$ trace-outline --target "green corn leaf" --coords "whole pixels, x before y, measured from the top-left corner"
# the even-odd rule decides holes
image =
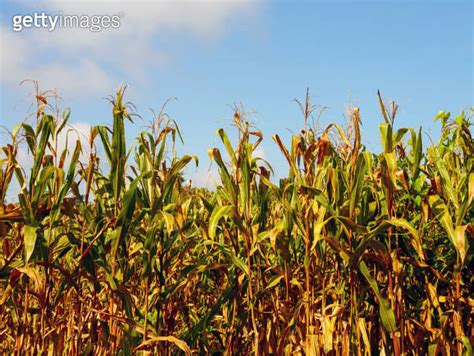
[[[379,305],[379,309],[381,320],[387,332],[391,333],[397,331],[396,321],[394,312],[390,305],[389,301],[381,295],[377,283],[371,275],[364,261],[359,263],[359,268],[361,272],[366,279],[373,291],[377,298]]]
[[[215,238],[218,224],[221,218],[229,215],[231,211],[232,207],[230,206],[216,206],[213,211],[210,218],[209,223],[208,233],[210,238],[213,239]]]
[[[23,230],[24,238],[25,263],[25,264],[28,263],[34,252],[38,235],[37,234],[38,227],[31,226],[29,225],[25,225]]]
[[[448,208],[438,195],[433,195],[429,197],[429,202],[432,209],[436,217],[446,232],[448,238],[454,247],[457,253],[458,258],[458,262],[462,268],[463,266],[469,246],[465,232],[467,226],[454,226],[451,216]]]

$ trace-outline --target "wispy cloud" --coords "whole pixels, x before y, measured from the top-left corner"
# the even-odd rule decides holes
[[[39,0],[34,5],[26,1],[18,1],[26,14],[29,9],[33,12],[44,12],[51,15],[60,13],[82,15],[110,15],[121,14],[121,26],[117,29],[105,29],[100,32],[92,32],[86,29],[56,28],[53,32],[43,29],[32,28],[13,33],[10,22],[0,25],[0,36],[2,51],[0,56],[1,84],[14,87],[22,80],[28,78],[38,80],[43,88],[57,88],[65,97],[79,95],[84,96],[111,93],[120,81],[146,82],[150,77],[149,72],[150,68],[162,67],[177,60],[169,38],[193,38],[197,41],[213,41],[224,35],[234,20],[243,14],[258,11],[259,0],[232,0],[210,1],[212,0],[118,2],[110,0],[98,2],[83,0],[77,1]]]
[[[220,184],[220,177],[217,168],[209,167],[211,168],[200,168],[192,174],[192,172],[189,176],[193,187],[202,187],[210,189],[213,189]]]

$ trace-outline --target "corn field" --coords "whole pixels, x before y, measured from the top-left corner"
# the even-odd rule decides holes
[[[14,127],[2,149],[0,179],[0,354],[131,354],[380,355],[471,355],[474,341],[473,295],[474,171],[473,111],[454,117],[443,111],[435,117],[440,123],[439,141],[427,143],[422,129],[396,128],[397,104],[375,97],[380,107],[380,151],[371,154],[361,140],[362,120],[358,107],[350,110],[347,127],[332,123],[314,126],[311,119],[314,108],[308,97],[301,105],[303,129],[286,141],[276,134],[272,138],[288,170],[284,179],[275,180],[270,163],[256,155],[264,135],[250,123],[244,111],[235,109],[231,130],[217,130],[218,146],[207,151],[221,178],[214,189],[199,188],[184,180],[184,171],[198,164],[196,156],[176,154],[182,140],[178,125],[162,110],[128,147],[124,124],[135,119],[132,105],[126,103],[122,87],[111,100],[112,125],[92,127],[87,142],[71,140],[59,150],[59,135],[68,135],[70,111],[56,113],[46,96],[37,93],[34,117]],[[17,155],[23,144],[34,161],[27,171]],[[15,189],[16,202],[11,205],[6,198]]]

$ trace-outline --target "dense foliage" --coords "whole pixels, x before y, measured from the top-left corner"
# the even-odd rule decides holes
[[[248,123],[243,112],[235,110],[235,144],[222,128],[216,132],[223,145],[208,152],[219,171],[220,181],[215,190],[194,187],[183,180],[183,169],[198,162],[194,156],[177,156],[175,147],[181,136],[175,123],[161,111],[153,120],[149,129],[137,136],[133,148],[127,149],[124,124],[133,117],[120,89],[111,101],[113,125],[92,127],[87,148],[80,140],[58,150],[58,139],[68,131],[69,111],[57,116],[45,97],[38,94],[36,120],[23,122],[11,131],[11,143],[2,146],[0,181],[0,352],[74,354],[91,352],[129,354],[142,351],[155,353],[300,354],[472,354],[473,330],[473,251],[474,145],[472,135],[472,112],[452,119],[448,113],[440,112],[441,130],[438,143],[423,144],[421,130],[394,128],[397,105],[379,100],[383,122],[380,126],[381,153],[369,153],[361,141],[361,119],[357,107],[351,110],[347,128],[332,124],[320,129],[309,124],[313,108],[308,99],[303,104],[304,128],[286,143],[276,134],[273,138],[289,168],[287,176],[275,183],[270,164],[254,154],[264,135]],[[18,156],[20,145],[26,145],[34,160],[31,169],[26,173]],[[7,204],[5,199],[16,179],[20,187],[17,204]]]

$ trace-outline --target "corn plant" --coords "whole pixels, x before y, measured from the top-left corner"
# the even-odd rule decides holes
[[[346,128],[319,118],[317,127],[310,120],[320,107],[312,105],[308,94],[301,106],[305,126],[286,142],[277,134],[272,138],[289,172],[277,182],[271,164],[257,155],[264,137],[241,107],[235,107],[231,130],[217,129],[219,146],[209,148],[208,155],[220,174],[215,189],[195,187],[186,181],[185,168],[198,164],[197,156],[177,154],[177,145],[184,144],[178,124],[165,113],[168,101],[135,140],[127,141],[126,127],[139,119],[132,104],[124,102],[125,89],[121,87],[110,101],[112,109],[111,125],[93,126],[86,140],[74,140],[69,123],[70,111],[58,112],[51,104],[48,94],[37,92],[35,115],[7,132],[10,141],[2,146],[0,178],[0,317],[0,352],[22,354],[231,354],[332,354],[336,355],[409,354],[451,355],[472,354],[473,332],[473,203],[474,191],[472,111],[453,118],[444,111],[435,117],[441,126],[439,140],[428,144],[421,128],[397,128],[397,105],[378,96],[381,115],[379,152],[369,152],[362,139],[363,111],[352,107]],[[32,159],[31,169],[18,159],[20,150],[26,150]]]

